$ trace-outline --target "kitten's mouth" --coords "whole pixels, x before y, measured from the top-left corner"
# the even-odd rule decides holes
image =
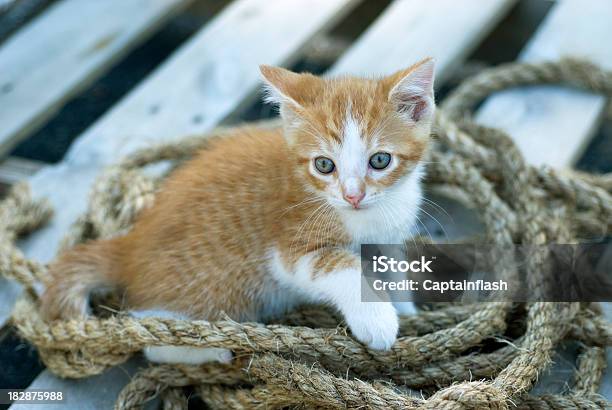
[[[333,200],[335,201],[330,201],[331,203],[336,209],[347,212],[350,211],[356,212],[370,208],[370,207],[374,204],[369,201],[366,203],[360,203],[356,206],[352,205],[345,201],[341,201]]]
[[[345,209],[351,210],[356,212],[361,210],[366,209],[369,207],[369,204],[360,204],[356,207],[346,204]]]

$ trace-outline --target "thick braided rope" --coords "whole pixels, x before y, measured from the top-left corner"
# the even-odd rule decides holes
[[[0,206],[0,269],[3,274],[22,283],[29,290],[16,305],[12,319],[22,335],[36,346],[49,369],[64,377],[87,377],[123,362],[147,345],[170,345],[226,347],[237,355],[232,365],[182,366],[153,366],[138,373],[124,389],[117,402],[117,409],[138,408],[157,395],[168,409],[187,408],[182,388],[195,385],[195,391],[210,408],[273,408],[291,406],[331,408],[488,409],[523,408],[603,408],[611,404],[595,393],[605,367],[604,348],[612,343],[612,328],[595,305],[570,303],[535,303],[523,308],[508,302],[448,307],[402,319],[399,340],[389,352],[371,351],[353,339],[333,312],[310,306],[274,324],[164,320],[151,318],[139,320],[121,314],[110,317],[45,323],[38,314],[35,284],[45,280],[45,267],[25,258],[14,244],[15,238],[42,225],[50,215],[49,207],[31,199],[25,186],[19,186]],[[526,164],[510,138],[501,131],[475,125],[470,118],[472,107],[496,90],[518,85],[562,82],[609,96],[612,90],[612,74],[587,63],[569,60],[558,63],[513,64],[487,71],[464,83],[446,100],[436,119],[437,142],[429,168],[428,183],[451,187],[460,198],[479,210],[485,229],[485,241],[496,244],[570,242],[578,235],[598,236],[609,232],[612,224],[612,177],[531,167]],[[232,130],[220,129],[204,135],[141,150],[109,170],[96,182],[87,212],[74,225],[63,243],[67,247],[88,239],[118,235],[128,230],[139,212],[153,202],[158,181],[140,171],[147,165],[168,160],[180,164],[208,142]],[[553,351],[561,340],[578,340],[585,346],[577,362],[574,387],[568,395],[531,396],[527,393],[540,372],[549,365]],[[532,287],[544,291],[551,285],[543,280],[542,268],[550,256],[544,251],[528,265]],[[485,354],[477,348],[506,333],[518,338],[503,347]],[[442,388],[425,399],[405,393],[404,387]],[[515,269],[512,258],[501,253],[497,268],[512,274]],[[257,126],[278,126],[274,120]]]

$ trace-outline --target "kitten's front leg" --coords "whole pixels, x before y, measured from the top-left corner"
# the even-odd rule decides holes
[[[331,303],[342,313],[353,335],[360,341],[373,349],[386,350],[390,348],[396,340],[399,326],[397,313],[391,302],[361,302],[361,272],[359,256],[346,250],[334,249],[320,251],[303,256],[294,265],[289,279],[300,292],[305,293],[312,301]]]

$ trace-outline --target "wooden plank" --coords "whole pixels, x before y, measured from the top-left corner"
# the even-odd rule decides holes
[[[255,96],[260,80],[258,65],[262,63],[277,64],[290,64],[301,54],[309,40],[332,25],[360,1],[355,0],[311,1],[300,0],[289,2],[277,0],[267,2],[259,0],[233,2],[224,13],[177,53],[172,59],[133,92],[106,117],[91,128],[84,137],[79,139],[67,155],[68,162],[79,162],[92,153],[103,163],[114,162],[117,157],[154,142],[186,134],[203,132],[212,128],[233,112],[248,104]],[[106,144],[98,144],[99,138],[104,138]]]
[[[524,88],[500,92],[488,99],[476,113],[477,120],[486,125],[503,128],[513,136],[530,162],[535,165],[545,163],[551,166],[569,166],[573,162],[562,158],[577,158],[593,129],[597,127],[603,104],[601,97],[565,88],[545,86]],[[530,61],[555,60],[565,56],[584,56],[606,67],[612,66],[612,51],[605,47],[601,39],[612,37],[612,28],[607,24],[612,16],[612,3],[594,0],[584,2],[566,1],[556,4],[521,54],[520,60]],[[472,217],[465,223],[465,209],[455,202],[436,196],[435,200],[440,202],[449,214],[461,213],[462,217],[453,219],[459,223],[450,222],[450,216],[432,208],[427,209],[445,225],[454,223],[451,238],[456,238],[467,231],[471,233],[477,231],[474,225],[477,221]],[[426,224],[430,232],[435,232],[440,226],[429,219]],[[547,141],[543,136],[550,136]]]
[[[21,286],[15,282],[7,279],[3,277],[0,277],[0,329],[3,327],[10,315],[15,301],[20,294],[22,290]]]
[[[612,349],[608,346],[606,350],[607,364],[607,369],[603,379],[601,387],[599,393],[611,401],[612,397]],[[612,303],[608,302],[609,303],[602,303],[604,312],[604,315],[609,322],[612,322]]]
[[[535,165],[545,164],[559,168],[572,166],[579,158],[597,127],[605,106],[605,101],[603,97],[580,91],[556,87],[538,86],[525,89],[507,91],[500,93],[486,101],[476,118],[484,124],[501,127],[510,133],[529,162]],[[532,39],[521,54],[520,61],[556,60],[566,56],[586,58],[607,68],[612,68],[612,49],[608,41],[612,35],[610,24],[612,20],[612,2],[599,0],[572,1],[568,0],[556,4],[537,33]]]
[[[0,0],[0,44],[6,40],[9,36],[46,8],[46,7],[55,0]]]
[[[498,22],[515,2],[515,0],[493,0],[484,2],[477,0],[458,1],[454,0],[421,1],[407,0],[399,0],[392,3],[358,40],[349,51],[331,69],[331,74],[344,74],[349,73],[370,75],[374,73],[386,74],[405,67],[425,57],[434,57],[436,61],[436,83],[441,84],[458,64],[467,57],[483,38]]]
[[[3,108],[0,112],[0,155],[5,154],[21,139],[39,127],[69,99],[93,81],[118,59],[191,0],[114,0],[96,1],[64,0],[55,4],[7,40],[0,50],[0,104]]]
[[[16,157],[10,157],[0,163],[0,184],[4,184],[11,185],[22,180],[24,180],[38,172],[46,164],[42,162]]]

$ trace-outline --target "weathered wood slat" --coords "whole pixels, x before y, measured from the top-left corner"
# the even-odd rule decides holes
[[[603,380],[599,393],[601,394],[609,400],[612,400],[612,350],[609,346],[606,353],[607,359],[607,369],[605,374]],[[608,321],[612,322],[612,303],[603,303],[604,314]]]
[[[0,49],[0,124],[0,155],[5,154],[21,139],[37,128],[75,94],[88,85],[134,45],[153,31],[191,0],[114,0],[96,1],[64,0],[53,5],[41,15],[14,34]]]
[[[491,98],[484,104],[477,117],[482,123],[503,128],[511,134],[529,162],[537,165],[544,164],[559,168],[572,166],[582,153],[598,125],[605,106],[605,101],[603,97],[571,89],[539,86],[526,89],[505,91]],[[609,43],[612,33],[612,2],[599,0],[571,1],[567,0],[556,4],[538,32],[521,53],[520,60],[530,61],[554,60],[567,56],[585,58],[612,69],[612,48]]]
[[[16,157],[7,157],[4,161],[0,161],[0,184],[4,184],[11,185],[27,178],[33,175],[46,165],[43,162]]]
[[[392,3],[356,42],[346,54],[341,57],[331,70],[331,74],[386,74],[405,67],[425,57],[434,57],[436,61],[436,83],[442,83],[454,67],[462,61],[517,1],[513,0],[499,0],[485,1],[471,0],[459,2],[452,0],[420,1],[399,0]]]
[[[21,286],[15,282],[7,279],[3,277],[0,277],[0,328],[3,327],[7,319],[10,315],[15,301],[17,297],[18,297],[22,290]]]
[[[486,100],[476,114],[477,120],[483,124],[504,129],[513,137],[529,162],[535,165],[545,164],[554,167],[569,167],[578,159],[593,132],[597,128],[605,103],[604,98],[580,91],[567,88],[547,86],[538,86],[500,92]],[[520,54],[520,61],[556,60],[566,56],[585,57],[606,67],[612,67],[612,49],[601,39],[612,38],[612,28],[608,23],[612,18],[612,3],[598,0],[589,0],[582,2],[567,0],[554,5],[539,28]],[[457,234],[463,230],[474,232],[474,217],[467,224],[463,217],[451,221],[450,217],[431,208],[442,225],[453,225],[451,231]],[[459,205],[444,198],[434,198],[451,214],[465,212]],[[434,232],[440,224],[427,221],[428,231]]]
[[[55,0],[0,0],[0,44],[4,42],[11,34],[15,32],[47,7],[47,6]]]

